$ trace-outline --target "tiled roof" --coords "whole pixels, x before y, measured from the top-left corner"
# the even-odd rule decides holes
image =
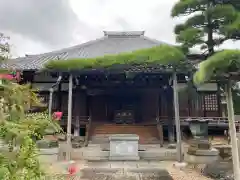
[[[136,50],[145,48],[149,48],[160,44],[164,44],[166,43],[149,38],[144,35],[144,31],[134,31],[124,32],[108,31],[104,31],[104,37],[78,45],[60,50],[42,54],[34,55],[30,55],[23,57],[18,58],[9,60],[6,64],[2,64],[2,68],[8,68],[19,69],[32,70],[44,68],[44,64],[51,60],[63,59],[66,60],[74,58],[90,58],[102,56],[107,55],[116,54],[124,52],[130,52]]]

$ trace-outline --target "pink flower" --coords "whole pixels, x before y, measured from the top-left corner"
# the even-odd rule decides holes
[[[0,74],[0,79],[2,79],[13,80],[14,78],[14,76],[9,74]]]
[[[68,169],[69,175],[73,175],[77,173],[77,168],[75,164],[71,165],[70,165]]]
[[[63,113],[61,112],[54,112],[53,114],[53,118],[56,120],[60,120],[62,117]]]

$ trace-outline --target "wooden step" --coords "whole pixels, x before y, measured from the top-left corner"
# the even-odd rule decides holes
[[[158,128],[154,125],[150,126],[138,125],[125,125],[111,124],[107,124],[95,125],[93,124],[91,128],[91,136],[94,137],[101,135],[102,135],[107,138],[107,136],[111,135],[112,134],[136,134],[138,135],[140,139],[139,141],[141,144],[150,143],[156,143],[159,141],[159,137],[157,129]]]

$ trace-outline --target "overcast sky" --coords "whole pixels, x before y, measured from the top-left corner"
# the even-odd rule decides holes
[[[89,40],[95,39],[103,35],[103,30],[115,30],[119,31],[136,30],[146,30],[146,36],[170,43],[175,43],[173,28],[175,24],[183,21],[179,19],[171,19],[170,14],[171,8],[177,0],[0,0],[0,31],[11,37],[12,53],[15,56],[22,56],[26,54],[33,54],[40,53],[67,47],[85,42]],[[240,42],[235,43],[229,42],[224,46],[230,48],[240,48]]]

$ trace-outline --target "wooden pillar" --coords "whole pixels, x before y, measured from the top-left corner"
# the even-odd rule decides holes
[[[166,99],[167,107],[168,123],[168,139],[170,143],[174,143],[175,140],[174,135],[174,125],[173,112],[174,114],[173,109],[173,87],[172,89],[171,85],[168,85],[166,89],[165,88]]]
[[[92,103],[89,103],[89,98],[88,101],[89,115],[88,124],[86,126],[86,130],[85,139],[84,146],[88,146],[89,139],[90,137],[90,133],[92,122],[92,113],[90,105]]]
[[[160,141],[160,146],[163,147],[164,142],[163,135],[163,131],[162,124],[161,126],[159,115],[160,115],[160,111],[159,107],[160,109],[159,103],[160,105],[160,100],[159,102],[160,96],[158,91],[157,96],[157,100],[156,98],[157,102],[156,114],[157,128],[157,129]]]
[[[49,99],[48,110],[48,114],[50,120],[52,117],[52,110],[53,96],[53,92],[54,92],[53,88],[50,88],[49,91]]]
[[[73,107],[74,117],[75,117],[74,120],[75,121],[74,124],[74,136],[79,136],[80,126],[80,114],[81,106],[80,102],[82,101],[81,94],[80,90],[81,92],[81,90],[78,86],[76,89],[74,101],[74,109]]]
[[[58,86],[58,95],[57,93],[58,102],[57,100],[58,104],[57,107],[58,111],[62,111],[62,83],[60,82]]]
[[[173,73],[173,86],[174,102],[174,106],[175,122],[176,129],[177,145],[177,158],[178,162],[182,162],[183,160],[182,146],[181,133],[181,127],[179,113],[179,104],[178,91],[177,78],[177,74],[175,73]]]
[[[66,153],[66,160],[70,160],[71,158],[71,149],[72,151],[71,136],[72,138],[71,132],[72,116],[72,94],[73,82],[73,78],[71,73],[69,76],[69,80],[68,97],[68,116],[67,121],[68,119],[67,124],[67,145],[68,149]]]

